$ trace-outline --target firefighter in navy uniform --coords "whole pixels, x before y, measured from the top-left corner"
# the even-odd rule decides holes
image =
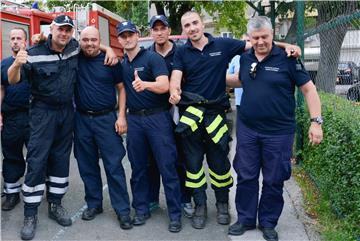
[[[90,220],[94,219],[96,215],[103,212],[102,203],[103,199],[102,190],[102,181],[99,163],[99,151],[101,155],[107,179],[111,203],[117,215],[122,229],[131,229],[132,227],[130,216],[130,206],[126,183],[126,176],[121,162],[126,153],[122,141],[121,134],[126,131],[126,123],[117,120],[117,116],[115,108],[117,102],[116,89],[118,90],[119,98],[125,98],[125,91],[122,81],[122,68],[119,62],[116,66],[107,66],[103,65],[105,54],[100,51],[100,37],[99,32],[94,26],[84,28],[81,33],[80,40],[81,52],[79,56],[79,66],[78,75],[75,91],[75,101],[76,107],[74,137],[74,154],[77,160],[79,171],[85,187],[85,200],[87,204],[87,208],[82,215],[82,220]],[[119,116],[125,117],[125,102],[123,106],[119,105],[118,110]]]
[[[25,80],[21,80],[21,82],[15,85],[9,85],[7,74],[8,69],[14,61],[17,54],[21,47],[22,46],[26,47],[27,34],[23,28],[13,28],[10,32],[10,45],[12,52],[12,56],[4,59],[1,63],[1,118],[3,118],[3,126],[1,136],[1,142],[4,159],[3,160],[3,170],[4,186],[5,200],[2,204],[2,211],[7,211],[11,210],[19,203],[21,187],[20,179],[24,174],[26,166],[23,154],[23,149],[24,145],[27,145],[29,137],[29,119],[28,112],[29,108],[30,88],[28,82]]]
[[[173,59],[177,48],[176,44],[173,40],[169,39],[171,33],[171,29],[169,26],[168,19],[163,15],[154,15],[150,21],[151,35],[155,43],[149,47],[149,50],[153,51],[161,55],[164,59],[166,63],[169,74],[171,74],[173,63]],[[178,154],[177,170],[179,177],[180,181],[181,193],[181,205],[185,216],[190,218],[193,214],[194,210],[192,206],[191,199],[191,189],[185,187],[185,181],[186,173],[184,160],[185,160],[181,146],[181,141],[178,135],[175,135]],[[159,171],[153,158],[150,158],[149,174],[150,178],[149,183],[150,188],[149,193],[150,210],[154,209],[159,206],[160,175]],[[175,107],[171,109],[171,113],[176,111]]]
[[[185,45],[179,47],[174,56],[174,63],[170,85],[170,103],[175,104],[180,103],[179,107],[182,115],[176,131],[181,134],[186,161],[187,177],[186,186],[192,188],[195,205],[195,213],[192,220],[193,227],[200,229],[205,227],[207,217],[206,194],[206,179],[202,165],[205,153],[208,162],[211,185],[215,192],[217,212],[217,223],[225,225],[230,224],[230,216],[228,210],[229,189],[233,184],[230,169],[231,165],[227,156],[229,151],[228,143],[230,138],[225,119],[225,110],[229,108],[229,101],[225,94],[226,82],[226,70],[229,62],[236,55],[251,47],[250,43],[234,39],[216,38],[204,32],[204,25],[198,13],[191,11],[184,14],[181,19],[182,28],[189,38]],[[288,51],[295,48],[294,54],[300,53],[298,47],[282,43],[276,43]],[[182,76],[186,80],[181,87]]]
[[[192,221],[192,227],[199,229],[204,228],[206,223],[207,215],[206,195],[205,191],[207,186],[205,173],[202,165],[205,153],[208,164],[211,184],[215,192],[217,212],[217,223],[225,225],[230,224],[230,216],[228,210],[229,189],[233,184],[231,173],[231,165],[228,158],[230,137],[226,122],[225,111],[229,106],[229,102],[225,92],[225,76],[227,65],[232,57],[243,52],[245,48],[245,42],[231,39],[215,39],[210,35],[203,32],[204,28],[201,18],[196,12],[188,12],[182,16],[181,21],[183,30],[188,35],[189,39],[185,45],[179,47],[174,57],[174,63],[170,86],[170,102],[179,106],[181,119],[175,131],[182,136],[182,141],[186,162],[186,186],[193,189],[193,196],[195,204],[195,211]],[[184,75],[186,82],[181,86],[181,80]]]
[[[172,121],[168,109],[168,90],[169,86],[168,73],[164,59],[156,53],[139,47],[138,42],[139,34],[134,24],[129,21],[124,21],[117,26],[118,36],[119,43],[127,50],[122,64],[123,68],[123,80],[126,92],[126,105],[128,109],[127,121],[128,125],[127,140],[127,148],[129,160],[132,168],[131,185],[133,197],[133,206],[135,210],[135,216],[132,224],[136,226],[145,224],[146,219],[150,217],[148,198],[149,187],[148,178],[148,166],[150,149],[153,154],[160,172],[163,181],[170,223],[168,229],[171,232],[179,232],[181,229],[181,213],[180,186],[176,169],[177,153],[173,131]]]
[[[46,42],[35,46],[26,51],[19,51],[16,60],[9,70],[9,83],[16,83],[19,79],[21,69],[23,69],[29,81],[33,98],[30,108],[30,137],[27,156],[28,167],[22,189],[24,202],[24,225],[21,231],[21,239],[28,240],[34,238],[37,220],[37,210],[47,185],[47,196],[49,216],[63,226],[70,226],[72,222],[68,214],[61,204],[61,200],[68,187],[69,161],[71,151],[74,113],[72,101],[75,80],[79,49],[77,41],[72,36],[74,29],[73,21],[67,16],[61,15],[56,17],[50,26],[51,33]]]

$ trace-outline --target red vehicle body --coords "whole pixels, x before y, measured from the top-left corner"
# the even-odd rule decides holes
[[[64,14],[69,16],[75,20],[76,30],[77,30],[74,37],[78,37],[79,32],[85,27],[92,25],[99,29],[101,38],[101,43],[107,46],[111,46],[119,57],[123,57],[123,50],[117,39],[116,26],[119,22],[124,21],[124,19],[104,8],[96,4],[92,4],[90,8],[82,8],[81,11],[65,12],[59,12],[49,13],[41,11],[37,9],[30,9],[22,6],[14,7],[2,8],[0,17],[1,21],[1,39],[0,58],[2,59],[11,55],[11,51],[9,47],[9,33],[12,27],[22,27],[27,31],[30,44],[31,44],[31,37],[35,34],[42,32],[49,34],[49,26],[54,18],[60,14]]]

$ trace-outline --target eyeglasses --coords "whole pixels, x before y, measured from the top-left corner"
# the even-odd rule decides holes
[[[256,69],[258,63],[255,62],[251,64],[251,68],[250,69],[249,74],[252,79],[255,79],[256,77],[256,71],[257,67]]]

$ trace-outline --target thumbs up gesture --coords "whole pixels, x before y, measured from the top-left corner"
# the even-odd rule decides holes
[[[27,59],[28,55],[26,50],[25,49],[25,43],[23,43],[20,45],[20,49],[17,54],[15,60],[14,65],[15,63],[15,65],[20,67],[21,66],[27,62]]]
[[[47,41],[47,35],[46,37],[42,31],[40,34],[34,34],[32,37],[32,43],[35,44],[41,44]]]
[[[137,70],[135,70],[134,73],[134,81],[132,83],[133,88],[138,92],[140,92],[144,91],[147,87],[146,82],[141,80],[138,74]]]

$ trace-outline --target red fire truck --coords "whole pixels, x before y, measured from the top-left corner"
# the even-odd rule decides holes
[[[49,34],[49,26],[54,18],[58,15],[63,14],[70,16],[74,19],[76,30],[73,37],[77,38],[81,30],[87,26],[92,25],[99,29],[101,38],[101,44],[112,47],[119,57],[123,57],[123,50],[117,40],[116,25],[125,19],[94,3],[85,7],[75,5],[73,11],[65,11],[65,9],[61,7],[56,7],[54,12],[46,12],[36,9],[31,9],[23,5],[14,3],[10,1],[2,1],[0,20],[1,18],[1,41],[0,58],[2,59],[11,55],[11,51],[9,47],[9,31],[14,27],[22,27],[27,31],[30,42],[32,35],[42,32]]]

